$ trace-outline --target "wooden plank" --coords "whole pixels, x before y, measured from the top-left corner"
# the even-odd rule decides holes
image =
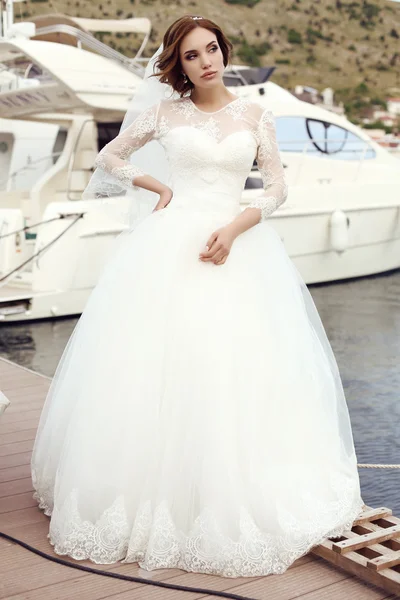
[[[376,571],[381,571],[400,564],[400,541],[395,539],[391,539],[391,549],[382,544],[375,544],[368,547],[368,552],[373,551],[379,555],[372,558],[369,556],[366,567]],[[399,525],[394,521],[399,520],[389,515],[390,520],[385,519],[384,521],[380,520],[380,525],[373,523],[364,523],[362,526],[362,531],[369,531],[373,532],[380,531],[386,531],[386,529],[381,527],[381,523],[385,523],[387,525]]]
[[[394,571],[389,569],[379,572],[366,568],[368,559],[357,552],[349,552],[344,554],[333,552],[332,548],[333,542],[330,540],[325,540],[323,543],[313,548],[312,553],[323,558],[332,564],[356,576],[360,579],[373,585],[381,588],[392,594],[400,594],[400,588],[399,580]]]
[[[362,584],[355,578],[350,578],[345,581],[339,582],[335,584],[327,586],[322,589],[303,595],[296,597],[302,600],[388,600],[388,596],[386,592],[378,588],[369,586]]]
[[[5,423],[1,425],[1,431],[3,435],[29,430],[37,427],[38,423],[38,419],[32,419],[30,420],[26,420],[15,423]]]
[[[29,452],[25,452],[17,454],[13,454],[9,456],[0,457],[0,470],[5,468],[9,468],[14,466],[18,466],[30,464],[31,458],[31,451],[27,451]]]
[[[48,517],[36,507],[27,508],[1,514],[0,515],[0,530],[11,535],[14,535],[11,531],[13,527],[36,523],[45,523],[48,528]]]
[[[378,543],[395,537],[400,536],[400,525],[396,525],[386,529],[382,529],[369,533],[359,535],[355,538],[349,539],[339,542],[334,542],[332,548],[334,552],[343,554],[349,552],[362,548],[370,544]]]
[[[26,492],[33,490],[32,481],[30,476],[25,478],[5,482],[0,484],[0,498]]]
[[[10,456],[14,454],[18,454],[27,451],[32,451],[33,443],[30,439],[25,441],[18,442],[7,444],[0,444],[0,458],[4,456]]]
[[[392,510],[388,508],[384,507],[379,507],[381,508],[377,508],[366,510],[354,521],[353,526],[362,524],[366,522],[370,522],[378,519],[392,515]]]
[[[30,491],[19,494],[4,497],[0,498],[0,514],[3,513],[30,507],[37,507],[37,502],[33,498],[33,493],[34,492]]]
[[[3,483],[16,480],[17,479],[22,479],[30,476],[31,472],[30,465],[21,465],[23,466],[12,467],[8,468],[0,469],[0,483]]]
[[[8,406],[7,410],[4,414],[4,416],[14,414],[19,414],[29,410],[38,410],[42,409],[44,403],[44,399],[41,395],[40,398],[35,399],[29,398],[27,399],[23,398],[24,402],[20,402],[22,399],[18,399],[18,403],[12,400],[10,405]]]
[[[376,571],[380,571],[400,564],[400,551],[396,551],[398,552],[393,552],[387,555],[380,556],[373,559],[369,559],[367,563],[367,568],[369,568]]]
[[[49,381],[36,376],[30,373],[26,372],[18,373],[12,373],[1,375],[1,380],[2,390],[9,387],[11,391],[20,389],[23,387],[25,388],[30,386],[35,387],[48,387],[50,383]]]
[[[34,408],[30,407],[29,410],[11,411],[7,410],[2,417],[2,423],[9,423],[27,420],[34,419],[38,422],[42,409],[40,408]]]
[[[319,590],[325,587],[344,580],[348,579],[348,575],[331,567],[330,565],[318,560],[314,560],[304,566],[294,569],[290,569],[282,575],[273,575],[262,577],[256,580],[250,579],[241,585],[234,579],[228,580],[228,586],[224,590],[228,592],[254,598],[259,598],[277,600],[293,598],[297,598],[309,592]],[[112,600],[128,600],[128,596],[117,594]],[[152,597],[156,592],[151,591],[152,596],[146,596],[150,592],[145,590],[146,594],[136,597],[146,599]],[[190,585],[198,585],[197,574],[196,578],[191,581]],[[181,583],[186,580],[182,578],[178,578],[173,581]],[[210,595],[203,595],[203,599],[214,598]],[[215,586],[206,585],[202,587],[216,588]],[[153,597],[158,597],[162,600],[163,595]]]
[[[370,544],[366,547],[361,549],[368,560],[369,557],[368,554],[370,555],[374,553],[377,555],[381,555],[383,554],[387,555],[392,554],[392,550],[380,543]],[[363,533],[367,533],[373,531],[383,531],[380,527],[374,523],[364,523],[361,527]],[[350,531],[345,534],[348,539],[356,539],[360,537],[359,533],[353,532],[355,531]],[[391,543],[398,543],[393,540],[391,540]]]
[[[46,392],[48,388],[46,385],[42,384],[33,385],[32,382],[26,382],[23,386],[22,384],[17,386],[13,383],[8,384],[4,385],[2,381],[2,391],[8,398],[13,405],[20,397],[27,401],[28,398],[37,399],[44,399]]]
[[[25,566],[22,560],[20,564],[20,568],[9,571],[6,577],[2,582],[0,598],[9,600],[17,595],[22,595],[26,599],[28,598],[27,594],[33,590],[40,589],[42,594],[41,598],[48,600],[48,596],[43,596],[43,587],[64,582],[63,584],[69,592],[71,598],[76,597],[76,585],[70,584],[71,580],[76,582],[81,577],[89,577],[86,573],[71,569],[65,566],[50,562],[45,561],[37,556],[37,563]],[[124,572],[133,576],[138,571],[137,566],[132,565],[119,565],[118,572]],[[92,580],[99,579],[104,586],[105,578],[94,575],[89,575]],[[141,584],[130,582],[126,588],[131,590]],[[105,570],[116,571],[108,565],[99,567]],[[165,572],[161,575],[165,578]],[[112,580],[115,586],[115,579]]]
[[[397,517],[393,515],[386,517],[381,519],[376,523],[382,527],[388,527],[394,525],[399,525],[400,523],[400,519]]]
[[[33,429],[24,430],[16,432],[10,433],[1,433],[1,438],[3,444],[13,443],[21,441],[34,440],[36,436],[36,428],[31,428]],[[0,431],[1,432],[1,427]]]

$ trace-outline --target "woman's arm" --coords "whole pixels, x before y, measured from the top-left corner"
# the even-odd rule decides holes
[[[233,242],[236,237],[260,222],[266,220],[287,198],[288,190],[283,166],[280,157],[276,136],[275,121],[271,111],[265,110],[261,116],[257,131],[258,142],[257,159],[257,164],[262,178],[264,190],[262,194],[250,202],[249,206],[229,224],[211,235],[207,243],[206,250],[200,254],[200,260],[217,264],[223,264],[226,260]]]
[[[258,141],[257,160],[257,166],[262,178],[264,192],[249,203],[249,208],[255,208],[259,209],[260,220],[265,220],[286,201],[288,193],[288,189],[284,170],[280,156],[276,135],[275,119],[272,112],[268,110],[264,110],[260,119],[257,132]]]
[[[123,131],[113,140],[103,147],[95,161],[95,166],[102,169],[116,178],[124,187],[141,188],[160,194],[164,193],[167,187],[159,181],[151,176],[143,172],[140,168],[129,162],[129,158],[131,154],[143,146],[151,140],[155,138],[157,127],[157,123],[160,106],[160,103],[148,108],[135,119],[130,126]]]

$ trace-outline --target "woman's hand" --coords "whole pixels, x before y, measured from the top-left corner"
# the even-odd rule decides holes
[[[205,252],[200,253],[199,259],[204,262],[212,262],[216,265],[221,265],[225,263],[230,252],[231,247],[237,235],[227,226],[214,231],[207,242]]]
[[[159,195],[159,200],[157,204],[153,210],[153,212],[163,209],[169,204],[172,198],[173,194],[172,190],[169,187],[165,186],[162,190]]]

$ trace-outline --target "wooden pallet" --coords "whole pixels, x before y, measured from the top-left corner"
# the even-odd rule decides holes
[[[392,511],[384,507],[374,509],[366,506],[363,512],[353,525],[351,531],[346,532],[339,538],[325,540],[322,544],[314,548],[312,552],[361,579],[395,594],[400,596],[400,519],[392,515]]]

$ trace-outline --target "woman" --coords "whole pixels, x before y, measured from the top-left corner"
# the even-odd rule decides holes
[[[153,191],[160,197],[154,211],[123,236],[90,298],[59,365],[41,419],[32,459],[32,476],[39,504],[51,518],[49,538],[57,553],[101,563],[138,562],[143,569],[174,568],[233,577],[281,573],[314,545],[349,528],[363,507],[349,417],[337,366],[313,301],[267,218],[286,200],[287,188],[278,150],[272,113],[254,102],[236,97],[223,85],[223,74],[232,46],[216,24],[204,18],[185,16],[168,27],[157,62],[159,82],[171,85],[179,97],[159,101],[139,115],[130,126],[102,150],[95,165],[127,187]],[[168,158],[170,173],[168,186],[129,162],[130,154],[156,139]],[[242,213],[240,207],[241,192],[256,157],[265,189]]]

